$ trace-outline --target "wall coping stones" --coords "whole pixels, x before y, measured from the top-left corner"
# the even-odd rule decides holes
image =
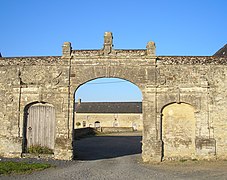
[[[227,65],[227,57],[221,57],[215,56],[217,57],[211,56],[158,56],[157,59],[157,63],[160,64],[167,65],[165,64],[172,65],[186,64],[193,65],[197,65],[195,64],[201,65],[205,65],[209,64],[216,65]]]
[[[198,64],[199,65],[227,65],[227,57],[211,56],[158,56],[152,58],[156,58],[158,66],[159,65],[179,65],[183,64],[194,65]],[[28,65],[35,65],[37,64],[42,65],[42,61],[44,65],[49,65],[59,63],[63,63],[66,61],[60,56],[37,56],[31,57],[33,56],[29,57],[0,57],[0,66],[9,65],[17,65],[21,64]],[[121,59],[126,58],[135,58],[133,57],[139,58],[146,57],[146,50],[144,49],[129,49],[127,50],[115,50],[116,54],[114,55],[109,55],[110,59],[111,57],[115,58],[119,56]],[[72,50],[72,55],[75,59],[81,57],[87,58],[91,59],[100,58],[102,50]]]

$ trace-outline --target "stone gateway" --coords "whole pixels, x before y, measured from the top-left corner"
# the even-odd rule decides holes
[[[34,145],[46,146],[52,149],[54,158],[68,160],[72,159],[72,151],[74,119],[74,93],[80,86],[89,81],[98,78],[120,78],[131,82],[140,88],[143,96],[142,106],[143,124],[142,157],[144,161],[155,162],[166,160],[187,158],[206,159],[227,159],[227,121],[226,117],[227,101],[227,57],[224,49],[214,56],[156,56],[154,42],[148,42],[146,49],[127,50],[113,49],[113,37],[111,32],[106,32],[104,36],[104,44],[101,50],[72,50],[70,42],[65,42],[62,47],[62,56],[34,57],[0,57],[0,123],[0,155],[7,157],[19,157],[25,153]]]

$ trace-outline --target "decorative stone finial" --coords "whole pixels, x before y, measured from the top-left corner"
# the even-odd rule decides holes
[[[72,51],[71,43],[69,42],[64,42],[62,48],[62,57],[71,57],[71,49]]]
[[[103,49],[104,51],[104,55],[107,55],[111,53],[113,45],[113,37],[112,32],[105,32],[104,37],[104,45]]]
[[[147,47],[147,55],[150,56],[156,56],[156,47],[154,42],[153,41],[149,41],[147,44],[146,49]]]

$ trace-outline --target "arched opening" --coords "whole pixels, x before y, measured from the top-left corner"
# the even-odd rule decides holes
[[[29,104],[25,107],[24,112],[24,119],[23,140],[23,153],[38,153],[48,154],[53,153],[55,140],[55,109],[53,105],[43,102],[36,102]]]
[[[95,128],[100,128],[101,126],[99,121],[96,121],[94,124]]]
[[[133,154],[141,154],[141,145],[143,125],[142,104],[142,94],[139,88],[131,82],[117,78],[100,78],[88,82],[80,86],[75,92],[74,120],[74,124],[86,124],[86,128],[94,128],[101,136],[90,139],[90,143],[89,138],[77,140],[74,141],[75,147],[74,152],[77,156],[77,159],[85,160],[89,160],[122,156]],[[84,126],[74,126],[75,131],[74,139],[78,139],[76,133],[80,134]]]
[[[185,158],[192,159],[195,155],[195,117],[194,113],[195,111],[194,107],[188,104],[184,103],[174,103],[168,105],[163,108],[162,113],[162,129],[163,151],[163,159],[171,159],[169,160],[176,159],[180,159]]]

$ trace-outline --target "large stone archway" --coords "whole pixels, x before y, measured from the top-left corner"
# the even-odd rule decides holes
[[[153,151],[152,157],[154,161],[160,161],[161,157],[161,153],[160,149],[161,147],[160,140],[156,140],[158,135],[156,132],[155,115],[154,102],[150,102],[148,99],[150,94],[147,94],[147,83],[154,83],[155,75],[155,63],[145,58],[141,60],[140,58],[134,57],[134,61],[131,60],[131,56],[126,59],[120,58],[116,60],[114,55],[112,59],[107,56],[103,56],[102,58],[90,60],[91,59],[83,59],[83,61],[78,61],[76,56],[74,60],[73,59],[71,70],[71,88],[70,93],[71,91],[70,101],[72,105],[74,102],[74,91],[84,84],[94,79],[103,78],[118,78],[126,80],[130,82],[139,88],[142,94],[143,98],[142,102],[143,106],[142,108],[143,110],[143,149],[146,149],[146,144],[150,146],[151,136],[153,139],[153,143],[157,145],[152,147],[156,148]],[[144,160],[148,161],[150,154],[146,158],[146,154],[141,156],[143,156]],[[143,63],[145,66],[138,66],[137,62]],[[73,106],[71,106],[71,114],[73,114]],[[154,111],[150,111],[151,106]],[[153,128],[153,132],[151,131],[151,127]],[[149,80],[148,75],[150,78]],[[145,138],[148,137],[148,139]],[[148,148],[151,149],[151,147]]]
[[[71,43],[67,42],[63,44],[62,51],[62,56],[32,57],[26,57],[8,58],[0,57],[0,71],[1,75],[0,84],[1,101],[0,116],[2,124],[0,134],[0,155],[13,157],[17,156],[21,156],[22,150],[24,111],[25,106],[33,102],[48,102],[54,106],[56,114],[56,134],[54,146],[54,157],[57,159],[72,159],[72,141],[74,92],[77,88],[84,83],[93,79],[105,77],[121,78],[129,81],[139,87],[143,95],[143,123],[144,129],[143,134],[142,157],[144,161],[161,161],[163,151],[162,128],[162,110],[167,104],[185,102],[191,104],[195,109],[195,154],[198,159],[221,158],[226,158],[226,151],[227,147],[225,134],[227,126],[225,120],[227,96],[226,88],[227,76],[227,60],[226,56],[221,57],[217,56],[156,56],[154,42],[148,42],[145,49],[130,50],[113,49],[112,33],[108,32],[104,36],[104,44],[102,49],[96,50],[72,50]]]

